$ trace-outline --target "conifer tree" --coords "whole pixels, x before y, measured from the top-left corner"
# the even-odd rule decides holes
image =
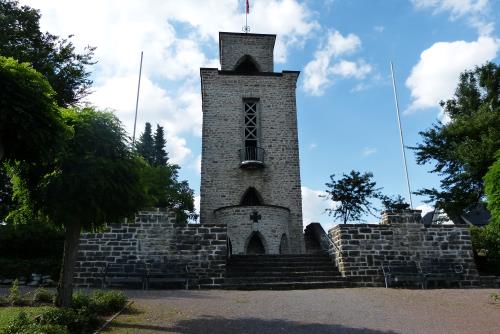
[[[157,127],[154,136],[154,164],[157,166],[163,166],[167,165],[168,159],[168,155],[165,149],[166,141],[164,137],[164,128],[157,124]]]
[[[140,136],[136,146],[138,154],[143,157],[146,162],[150,165],[154,165],[155,157],[155,147],[152,134],[151,124],[148,122],[146,122],[144,132]]]

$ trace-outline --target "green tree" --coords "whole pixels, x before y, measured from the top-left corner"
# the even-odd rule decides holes
[[[155,159],[155,147],[153,138],[152,133],[151,124],[148,122],[146,122],[144,132],[140,136],[137,142],[136,147],[137,152],[150,166],[154,165]]]
[[[14,204],[12,200],[12,186],[10,180],[10,178],[2,164],[0,164],[0,224],[4,222],[6,217],[12,209]]]
[[[37,161],[47,159],[51,156],[69,132],[63,122],[57,105],[54,99],[54,92],[45,77],[36,71],[27,63],[19,63],[13,59],[0,56],[0,160]]]
[[[358,171],[353,170],[348,174],[343,174],[342,179],[336,180],[334,173],[330,177],[331,182],[326,183],[326,191],[327,195],[321,196],[331,199],[334,203],[334,208],[325,210],[332,216],[341,220],[344,224],[350,221],[359,221],[364,214],[373,214],[373,207],[370,199],[375,199],[380,197],[380,188],[376,188],[376,182],[372,180],[374,174],[367,172],[362,174]]]
[[[90,74],[87,70],[88,66],[93,64],[92,58],[95,48],[87,47],[83,53],[76,53],[74,45],[67,39],[62,39],[47,32],[42,34],[39,27],[40,11],[26,6],[19,6],[18,1],[6,0],[0,0],[0,56],[12,57],[20,62],[28,62],[32,64],[33,68],[45,76],[56,93],[55,98],[59,106],[67,106],[72,105],[88,95],[92,82],[89,78]]]
[[[58,290],[57,305],[67,307],[71,302],[73,276],[78,244],[81,230],[91,230],[108,222],[112,222],[131,215],[144,205],[144,197],[140,181],[140,162],[129,149],[125,133],[118,119],[112,113],[97,111],[91,108],[65,110],[63,116],[66,124],[74,130],[74,136],[66,142],[64,148],[54,160],[45,166],[43,175],[32,180],[31,176],[39,173],[32,174],[32,164],[17,164],[14,169],[20,181],[15,187],[15,192],[27,194],[34,209],[46,215],[52,223],[63,227],[65,232],[64,254]]]
[[[167,165],[168,161],[168,157],[167,153],[165,149],[166,141],[164,137],[164,128],[157,124],[157,127],[154,136],[154,165],[158,166],[162,166]]]
[[[497,153],[497,159],[490,167],[488,171],[484,177],[485,188],[485,192],[487,197],[487,206],[492,216],[493,221],[500,225],[500,149]],[[500,238],[498,241],[500,245]]]
[[[187,181],[178,181],[178,170],[181,168],[177,165],[148,166],[148,164],[144,164],[141,173],[141,181],[146,198],[145,207],[156,207],[173,209],[176,213],[176,218],[179,223],[186,223],[188,219],[197,219],[194,206],[194,191],[189,186]]]
[[[383,210],[391,212],[398,212],[402,210],[408,209],[410,206],[401,195],[393,196],[380,195],[380,197],[379,198],[382,204],[383,208]]]
[[[453,98],[445,102],[441,102],[444,111],[450,118],[450,122],[446,124],[439,122],[430,129],[420,133],[423,139],[422,143],[414,147],[418,164],[435,164],[431,172],[443,176],[440,189],[432,188],[419,190],[416,194],[429,196],[429,202],[435,202],[435,206],[443,209],[451,217],[457,216],[480,203],[484,197],[483,177],[495,160],[495,152],[500,149],[500,69],[495,63],[488,63],[483,66],[477,67],[472,71],[466,71],[461,74],[459,83]]]

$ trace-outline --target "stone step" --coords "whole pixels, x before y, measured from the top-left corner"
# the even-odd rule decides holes
[[[325,282],[334,281],[342,277],[339,276],[337,277],[331,275],[321,276],[306,276],[297,277],[283,276],[261,276],[263,277],[247,276],[226,278],[224,284],[239,284],[258,283],[287,282]]]
[[[335,266],[335,264],[331,262],[323,261],[296,262],[274,262],[238,262],[234,263],[229,261],[228,266],[236,268],[243,267],[302,267],[325,266]]]
[[[329,257],[329,256],[325,251],[324,253],[318,254],[271,254],[249,255],[231,255],[231,259],[287,259],[304,258],[308,259],[312,258],[325,257]]]
[[[226,278],[241,277],[264,277],[268,276],[281,277],[292,277],[315,276],[340,276],[340,272],[338,272],[335,268],[328,271],[319,270],[315,271],[288,271],[288,272],[276,270],[266,271],[245,272],[237,271],[230,271],[226,272]]]
[[[333,272],[338,272],[337,268],[333,266],[320,266],[298,267],[239,267],[241,268],[226,267],[226,273],[245,273],[245,275],[250,275],[253,273],[259,273],[280,272],[284,273],[299,272],[314,272],[318,271]]]
[[[333,288],[346,288],[354,286],[351,282],[347,281],[337,280],[332,281],[318,282],[317,281],[301,282],[283,282],[261,283],[254,283],[232,284],[223,284],[222,287],[223,289],[236,290],[295,290],[310,289]]]

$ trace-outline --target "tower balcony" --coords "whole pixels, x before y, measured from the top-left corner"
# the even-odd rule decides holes
[[[242,168],[251,169],[264,168],[264,159],[265,151],[263,148],[254,146],[249,146],[239,150],[241,163],[240,166]]]

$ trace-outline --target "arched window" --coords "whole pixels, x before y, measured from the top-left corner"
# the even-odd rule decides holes
[[[260,72],[259,67],[258,65],[252,57],[248,55],[245,55],[239,59],[235,66],[235,71],[243,73],[251,73]]]
[[[263,205],[262,197],[260,195],[256,189],[252,187],[251,187],[246,190],[246,191],[242,197],[240,204],[240,205],[249,206],[258,206]]]

